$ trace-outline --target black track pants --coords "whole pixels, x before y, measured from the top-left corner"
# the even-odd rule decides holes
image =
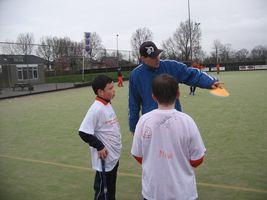
[[[119,165],[119,161],[118,161],[114,168],[110,171],[105,173],[106,174],[106,178],[108,194],[108,200],[115,200],[116,191],[116,187],[117,171]],[[95,179],[94,184],[95,195],[94,200],[104,200],[104,196],[103,187],[104,189],[103,183],[102,172],[96,171]]]

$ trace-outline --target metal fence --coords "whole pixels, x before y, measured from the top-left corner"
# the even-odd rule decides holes
[[[91,49],[88,53],[84,53],[84,49],[82,43],[76,43],[52,45],[28,44],[28,45],[16,43],[4,42],[0,42],[0,98],[5,98],[14,96],[18,96],[49,91],[66,89],[90,84],[90,83],[98,73],[104,73],[116,80],[118,70],[122,71],[124,79],[128,79],[130,71],[138,65],[139,61],[132,51],[104,49]],[[224,71],[249,70],[254,70],[267,69],[266,60],[264,61],[253,61],[225,63],[220,63],[220,65]],[[210,64],[202,64],[206,67],[206,71],[214,71],[216,64],[208,63]],[[183,62],[188,65],[191,66],[191,62]]]
[[[0,54],[11,55],[34,55],[44,59],[46,63],[51,65],[52,68],[61,67],[75,70],[80,68],[84,58],[86,68],[107,67],[122,67],[118,64],[132,63],[134,64],[138,63],[138,58],[134,54],[134,52],[125,50],[118,50],[99,48],[93,48],[88,52],[84,51],[84,47],[82,43],[73,43],[67,44],[63,42],[56,45],[29,44],[26,44],[7,42],[0,42]]]
[[[54,46],[56,45],[25,44],[6,42],[0,42],[0,97],[23,95],[37,93],[54,90],[58,90],[75,87],[77,85],[81,86],[81,83],[87,84],[93,80],[97,73],[104,73],[116,80],[117,72],[118,70],[122,71],[125,79],[127,79],[130,70],[137,66],[138,60],[131,51],[106,49],[91,49],[91,51],[87,53],[85,52],[82,43],[61,44]]]

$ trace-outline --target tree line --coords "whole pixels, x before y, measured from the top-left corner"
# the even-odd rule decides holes
[[[208,54],[202,50],[201,43],[201,31],[200,24],[192,21],[190,22],[186,21],[181,23],[174,32],[172,36],[162,41],[161,48],[164,50],[161,57],[164,59],[173,59],[183,61],[194,61],[202,63],[212,63],[229,62],[253,60],[267,60],[267,45],[257,45],[250,51],[244,48],[235,51],[230,44],[224,44],[218,39],[213,42],[212,51]],[[34,44],[34,35],[31,33],[22,33],[17,36],[17,40],[14,42],[2,42],[1,49],[2,53],[7,54],[20,54],[25,55],[36,54],[44,59],[49,63],[56,61],[68,62],[69,63],[75,62],[75,58],[79,58],[83,57],[84,41],[77,42],[73,41],[68,37],[62,37],[64,38],[49,36],[44,36],[40,39],[38,44]],[[98,61],[105,57],[115,57],[120,60],[124,59],[122,50],[117,51],[108,51],[102,43],[102,39],[96,32],[92,32],[90,38],[90,51],[85,54],[86,58],[92,61]],[[131,45],[131,56],[129,53],[129,61],[131,61],[130,57],[134,60],[138,60],[139,56],[139,47],[144,41],[153,40],[153,33],[148,27],[143,27],[135,30],[130,39]]]

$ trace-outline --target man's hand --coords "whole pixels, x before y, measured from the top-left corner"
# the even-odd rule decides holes
[[[212,89],[221,88],[223,87],[221,86],[225,83],[219,82],[214,82],[213,86],[212,84]]]
[[[98,151],[98,154],[99,158],[104,159],[107,157],[108,153],[107,149],[104,147],[102,150]]]

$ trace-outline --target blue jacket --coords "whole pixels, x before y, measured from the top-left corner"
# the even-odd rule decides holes
[[[138,66],[131,72],[129,82],[129,121],[130,131],[134,132],[137,123],[139,119],[140,108],[143,115],[144,114],[158,107],[156,102],[152,98],[152,81],[155,76],[165,73],[169,74],[175,77],[178,83],[184,83],[191,86],[192,85],[197,86],[201,88],[205,88],[210,89],[213,84],[217,80],[209,75],[194,68],[188,68],[185,64],[172,60],[160,60],[159,67],[154,69],[143,63]],[[175,108],[181,112],[181,106],[179,100],[176,100],[175,104]]]

